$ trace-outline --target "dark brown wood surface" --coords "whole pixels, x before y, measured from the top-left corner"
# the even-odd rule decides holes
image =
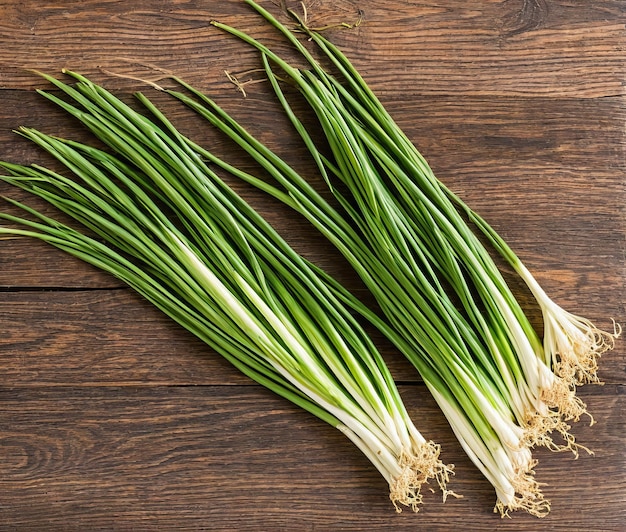
[[[464,454],[414,370],[376,335],[411,413],[424,435],[441,443],[445,461],[457,464],[451,487],[465,497],[441,503],[439,495],[428,494],[420,514],[395,514],[383,480],[361,454],[337,431],[250,381],[116,280],[42,244],[25,240],[0,242],[0,530],[516,530],[618,531],[626,529],[625,384],[624,340],[603,357],[600,375],[607,384],[579,390],[597,423],[576,423],[573,434],[596,454],[579,458],[538,449],[537,477],[552,503],[552,513],[542,520],[518,512],[506,520],[491,512],[496,495]],[[364,18],[358,29],[329,31],[329,36],[344,49],[441,178],[501,232],[557,302],[609,329],[613,318],[625,324],[626,148],[626,5],[623,1],[507,0],[424,2],[393,0],[307,1],[310,18],[321,25]],[[21,162],[46,160],[11,130],[23,124],[83,140],[90,137],[32,90],[47,85],[27,69],[57,74],[66,67],[90,76],[126,97],[136,90],[148,91],[188,134],[243,165],[250,163],[199,120],[139,82],[111,76],[107,72],[148,78],[157,76],[146,64],[169,70],[206,91],[297,166],[315,178],[304,151],[280,114],[266,84],[250,84],[245,100],[226,79],[223,70],[241,73],[259,66],[258,55],[209,25],[212,18],[238,25],[282,49],[284,45],[241,2],[184,0],[82,1],[0,0],[0,159]],[[297,216],[243,187],[242,191],[301,252],[367,297],[339,255]],[[0,193],[24,200],[24,195],[3,185]],[[513,279],[515,289],[538,318],[524,291]]]

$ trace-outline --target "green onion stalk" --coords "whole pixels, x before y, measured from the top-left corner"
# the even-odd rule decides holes
[[[52,136],[26,127],[19,132],[61,162],[72,175],[72,179],[39,165],[0,164],[6,174],[2,180],[38,196],[82,224],[79,230],[14,200],[7,200],[26,214],[0,213],[6,223],[0,229],[4,238],[24,236],[40,239],[118,277],[178,323],[202,340],[249,377],[341,431],[363,452],[390,485],[390,497],[397,510],[406,505],[416,511],[422,499],[421,486],[433,478],[446,495],[451,468],[439,460],[440,446],[425,439],[413,424],[384,361],[347,303],[352,296],[294,251],[259,214],[218,177],[158,109],[143,94],[136,95],[151,115],[138,113],[109,92],[79,74],[68,72],[75,82],[71,85],[44,75],[65,97],[40,90],[41,94],[81,121],[107,147],[107,151],[73,141]]]
[[[550,510],[534,477],[531,449],[539,444],[555,450],[571,449],[577,455],[579,447],[570,433],[569,420],[579,420],[587,409],[575,392],[575,385],[595,379],[594,361],[603,350],[611,347],[620,330],[601,332],[587,321],[572,316],[550,301],[496,232],[437,179],[420,153],[402,132],[343,53],[294,14],[298,31],[314,42],[338,74],[333,75],[319,63],[291,30],[253,0],[244,0],[267,21],[280,31],[309,63],[309,70],[298,69],[248,34],[218,22],[212,24],[260,50],[266,75],[290,120],[305,143],[342,212],[332,207],[294,170],[252,136],[207,96],[177,79],[195,98],[176,91],[169,91],[237,142],[274,178],[275,186],[250,176],[215,158],[209,151],[193,143],[192,147],[201,155],[278,198],[303,214],[345,255],[376,298],[385,318],[366,313],[418,369],[469,456],[494,486],[497,494],[496,510],[503,515],[521,508],[541,517]],[[546,327],[543,344],[486,248],[463,217],[469,217],[528,283],[543,310]],[[280,77],[295,85],[315,114],[331,151],[325,155],[291,108],[274,68],[280,68]],[[556,430],[565,441],[558,444],[551,435]]]

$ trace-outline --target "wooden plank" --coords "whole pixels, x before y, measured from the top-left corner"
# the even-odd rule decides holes
[[[0,338],[0,386],[22,385],[41,386],[151,385],[250,384],[248,380],[207,346],[177,325],[155,308],[128,289],[115,290],[59,291],[24,291],[0,293],[0,299],[3,311],[0,315],[0,330],[5,331]],[[395,379],[401,382],[414,382],[420,380],[413,367],[372,327],[366,328],[379,347]],[[600,364],[602,381],[609,383],[623,383],[625,356],[619,349],[605,355]]]
[[[625,12],[623,1],[609,0],[589,3],[508,1],[502,2],[485,1],[468,4],[459,0],[444,4],[390,0],[356,5],[345,0],[340,2],[317,2],[308,9],[312,26],[356,21],[360,9],[363,23],[353,31],[333,31],[333,38],[350,51],[357,65],[369,74],[375,87],[397,93],[414,86],[421,94],[561,96],[599,97],[623,94],[623,56]],[[149,2],[142,0],[121,8],[117,3],[92,0],[78,3],[65,1],[46,4],[36,0],[23,2],[3,2],[0,7],[0,88],[33,87],[33,81],[23,70],[30,68],[56,70],[66,67],[89,73],[105,70],[131,72],[127,60],[156,64],[196,83],[213,83],[223,69],[245,70],[255,66],[256,55],[233,39],[224,39],[218,30],[207,26],[211,19],[237,24],[274,44],[279,40],[260,23],[259,19],[237,1],[206,3],[196,1],[180,2]]]
[[[456,464],[456,474],[450,486],[465,496],[442,504],[439,495],[425,492],[425,503],[418,515],[405,511],[397,516],[388,500],[385,482],[361,454],[339,432],[257,387],[28,388],[0,387],[0,484],[2,491],[0,522],[10,529],[119,530],[193,529],[198,530],[388,530],[447,530],[469,526],[474,530],[568,530],[618,532],[624,521],[623,493],[626,486],[623,449],[624,418],[618,414],[625,407],[623,386],[592,387],[584,396],[599,422],[591,428],[582,424],[574,428],[580,442],[594,449],[595,456],[574,457],[538,449],[537,479],[547,483],[543,492],[552,501],[552,514],[540,521],[523,513],[506,520],[493,513],[494,491],[462,453],[445,426],[445,421],[422,386],[410,386],[400,389],[410,410],[427,436],[441,442],[445,459]]]
[[[389,109],[430,162],[438,176],[497,228],[532,269],[556,290],[562,277],[579,278],[578,289],[620,286],[622,258],[621,245],[624,228],[624,182],[621,177],[625,169],[623,124],[626,117],[623,97],[592,100],[570,99],[457,99],[426,97],[415,101],[388,101]],[[112,281],[85,267],[75,274],[78,262],[38,244],[35,262],[24,252],[29,248],[19,241],[8,241],[0,251],[0,286],[90,286],[109,287]],[[23,123],[81,140],[90,140],[89,136],[57,112],[35,95],[7,90],[7,106],[0,113],[0,139],[5,159],[48,161],[24,141],[10,134],[10,130]],[[266,87],[254,90],[245,101],[233,93],[218,93],[225,107],[295,165],[303,174],[316,179],[308,157],[293,135],[285,135],[288,125],[274,118],[272,100]],[[345,282],[351,283],[351,270],[300,216],[239,185],[238,190],[261,211],[297,249]],[[156,98],[188,135],[227,159],[238,161],[249,171],[258,171],[255,166],[205,124],[166,98]],[[22,201],[26,196],[3,184],[0,190]],[[585,294],[579,299],[606,301],[604,294]],[[611,308],[606,311],[614,316],[617,309]]]

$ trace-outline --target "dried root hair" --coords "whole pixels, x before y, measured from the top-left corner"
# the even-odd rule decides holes
[[[527,468],[517,470],[514,477],[511,482],[516,494],[506,503],[500,500],[498,500],[494,508],[494,513],[500,513],[501,517],[510,517],[510,512],[519,510],[523,510],[532,515],[539,518],[547,516],[550,511],[550,502],[545,499],[541,490],[541,484],[535,478],[534,468],[538,461],[534,460],[529,464]]]
[[[461,497],[447,488],[447,484],[454,473],[454,466],[444,464],[439,458],[440,446],[429,440],[420,445],[417,449],[410,452],[403,451],[399,460],[399,465],[401,472],[390,485],[390,498],[398,514],[402,511],[401,506],[410,507],[414,512],[418,512],[422,499],[421,487],[434,477],[443,494],[444,503],[448,496]]]

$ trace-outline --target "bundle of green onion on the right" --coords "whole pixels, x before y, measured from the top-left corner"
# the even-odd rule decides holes
[[[613,332],[601,331],[587,320],[566,312],[547,296],[532,275],[496,231],[439,181],[415,146],[410,142],[343,53],[293,12],[297,27],[293,31],[252,0],[244,1],[281,32],[308,63],[308,70],[296,68],[250,35],[216,21],[213,25],[240,38],[260,51],[266,75],[292,124],[305,143],[341,209],[334,209],[293,169],[251,135],[211,99],[178,79],[194,97],[169,91],[237,142],[273,177],[274,185],[244,175],[240,176],[301,212],[344,254],[375,297],[384,316],[366,315],[384,332],[418,369],[466,452],[496,489],[496,510],[503,515],[520,508],[540,517],[550,511],[534,475],[531,449],[539,444],[554,450],[580,451],[568,425],[588,412],[576,392],[576,386],[597,380],[597,359],[605,351],[612,348],[621,328],[615,323]],[[472,226],[485,237],[527,284],[542,310],[544,323],[543,343]],[[330,149],[328,153],[318,146],[290,105],[278,79],[294,84],[315,114]],[[336,75],[323,67],[296,36],[303,33],[328,60]],[[210,152],[194,144],[196,150],[220,165]],[[561,442],[551,436],[559,432]]]

